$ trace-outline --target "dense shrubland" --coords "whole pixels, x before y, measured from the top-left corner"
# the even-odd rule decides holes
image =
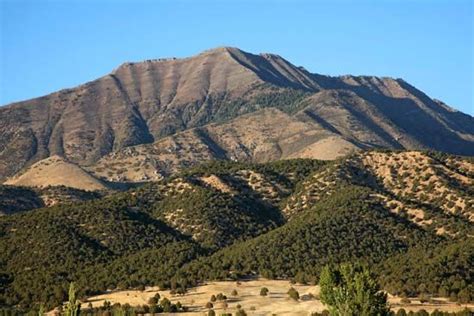
[[[417,225],[409,217],[392,212],[389,207],[376,198],[377,194],[387,194],[372,175],[343,160],[329,163],[301,159],[261,164],[216,162],[196,167],[162,181],[94,200],[71,204],[65,204],[0,218],[0,306],[26,309],[43,304],[48,308],[56,306],[67,298],[67,287],[70,281],[76,281],[79,297],[102,292],[108,289],[140,288],[151,285],[183,291],[201,281],[212,279],[237,279],[244,276],[255,275],[271,278],[289,278],[301,283],[317,283],[324,265],[346,262],[358,262],[370,265],[382,286],[392,293],[402,295],[443,295],[462,302],[474,300],[473,244],[470,235],[472,225],[462,217],[450,217],[423,202],[427,214],[452,230],[458,229],[458,235],[438,235],[433,228]],[[251,170],[284,189],[279,194],[280,204],[270,203],[237,176],[240,170]],[[306,200],[307,207],[294,213],[290,220],[285,219],[282,209],[290,199],[301,200],[309,182],[316,186],[323,185],[315,180],[322,171],[328,175],[317,200]],[[234,193],[224,192],[200,182],[200,176],[216,175],[232,187]],[[103,313],[106,309],[89,312]]]

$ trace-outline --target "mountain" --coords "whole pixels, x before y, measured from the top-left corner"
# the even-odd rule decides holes
[[[214,279],[235,279],[257,275],[273,278],[293,279],[299,282],[316,282],[324,264],[351,261],[360,261],[369,264],[386,290],[393,294],[415,295],[420,293],[447,296],[463,302],[474,300],[473,249],[474,198],[472,193],[474,165],[472,159],[435,152],[378,150],[357,153],[332,161],[305,159],[292,159],[263,163],[216,161],[184,169],[180,172],[132,189],[87,201],[55,205],[47,208],[0,217],[0,306],[16,306],[24,309],[40,302],[52,308],[65,300],[69,281],[75,281],[82,297],[110,290],[156,285],[163,288],[192,286],[199,282]]]
[[[41,160],[57,155],[69,163],[77,165],[94,177],[113,182],[136,182],[154,180],[191,165],[215,159],[261,162],[298,157],[332,159],[360,149],[380,148],[403,149],[431,149],[455,154],[474,155],[474,118],[451,108],[440,101],[434,100],[401,79],[354,76],[332,77],[311,73],[274,54],[255,55],[235,48],[224,47],[206,51],[193,57],[181,59],[170,58],[123,64],[109,74],[75,88],[63,90],[41,97],[0,107],[0,179],[6,180]]]

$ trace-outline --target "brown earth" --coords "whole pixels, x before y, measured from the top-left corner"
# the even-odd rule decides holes
[[[401,79],[354,76],[330,77],[311,73],[274,54],[254,55],[235,48],[221,47],[184,59],[158,59],[132,63],[125,63],[109,74],[74,88],[63,90],[41,97],[4,106],[0,111],[0,179],[4,180],[24,170],[36,162],[51,156],[58,155],[109,180],[149,181],[175,169],[213,159],[261,161],[300,157],[332,159],[356,150],[381,147],[399,149],[433,149],[457,154],[474,155],[474,118],[453,109],[439,101],[434,100]]]

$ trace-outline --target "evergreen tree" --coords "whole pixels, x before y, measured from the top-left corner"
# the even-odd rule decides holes
[[[402,308],[398,310],[396,314],[396,316],[407,316],[407,315],[406,311]]]
[[[288,292],[289,297],[297,301],[299,298],[299,294],[297,290],[292,287],[291,287]]]
[[[237,311],[235,315],[238,316],[247,316],[247,314],[244,309],[241,309],[237,310]]]
[[[382,316],[389,315],[390,312],[387,301],[387,295],[380,291],[380,287],[367,268],[359,265],[343,264],[338,267],[334,268],[327,266],[323,269],[320,279],[321,295],[320,293],[321,301],[329,307],[330,314],[336,316]]]
[[[80,306],[76,298],[76,291],[74,282],[71,282],[69,288],[69,299],[67,305],[66,304],[65,316],[78,316],[79,312]]]
[[[170,300],[166,298],[163,298],[161,301],[161,305],[163,309],[163,312],[172,312],[173,308]]]
[[[148,300],[148,304],[151,305],[157,305],[159,302],[160,298],[160,294],[158,293],[155,294],[155,295]]]
[[[38,316],[44,316],[45,314],[45,309],[43,304],[41,304],[38,311]]]

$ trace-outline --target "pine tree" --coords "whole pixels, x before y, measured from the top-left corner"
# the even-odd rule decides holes
[[[291,298],[297,301],[298,299],[299,301],[299,293],[296,289],[295,290],[292,286],[287,293],[289,296]]]
[[[396,316],[407,316],[407,315],[406,311],[402,308],[398,310],[396,314]]]
[[[387,301],[387,295],[380,291],[380,287],[367,268],[359,265],[345,264],[335,268],[326,266],[323,270],[320,277],[321,301],[329,307],[330,314],[336,316],[382,316],[389,315],[390,312]]]
[[[69,300],[66,306],[65,315],[66,316],[78,316],[79,312],[80,305],[76,299],[76,291],[74,282],[71,282],[69,288]]]
[[[44,316],[45,314],[45,309],[43,304],[41,304],[39,308],[38,315],[39,316]]]

